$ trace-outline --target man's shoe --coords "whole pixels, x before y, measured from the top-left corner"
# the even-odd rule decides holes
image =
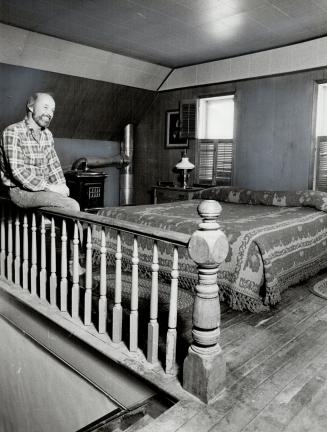
[[[48,217],[44,217],[44,224],[45,228],[50,228],[52,224],[52,222]]]
[[[86,273],[86,269],[79,264],[78,265],[78,275],[81,276],[85,274]],[[73,277],[73,261],[69,261],[69,273],[71,280]]]

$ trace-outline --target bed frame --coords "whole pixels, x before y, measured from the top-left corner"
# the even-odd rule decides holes
[[[225,376],[225,363],[219,343],[220,327],[220,305],[218,293],[217,274],[219,264],[227,257],[229,242],[217,223],[222,208],[216,200],[203,200],[197,209],[202,220],[197,231],[190,235],[160,230],[82,212],[75,212],[49,208],[27,211],[14,206],[5,198],[0,198],[1,214],[0,237],[0,276],[3,284],[9,286],[13,296],[23,296],[26,301],[42,308],[46,307],[58,316],[58,326],[63,315],[79,325],[91,336],[97,338],[105,336],[108,344],[113,350],[113,360],[118,361],[158,386],[177,397],[181,394],[178,386],[207,403],[214,399],[224,386]],[[198,268],[198,283],[195,289],[192,323],[192,342],[184,361],[182,379],[178,373],[178,365],[176,361],[176,353],[179,330],[177,326],[178,302],[178,257],[180,248],[188,248],[190,256]],[[139,295],[138,242],[141,237],[146,238],[153,243],[151,275],[150,315],[147,328],[147,352],[140,351],[138,337],[139,314],[138,303]],[[171,270],[169,309],[164,361],[158,361],[159,324],[158,319],[158,293],[160,289],[158,255],[160,242],[171,243],[173,252],[173,262]],[[123,342],[122,327],[123,316],[122,297],[122,233],[127,233],[133,237],[133,255],[131,259],[131,285],[129,314],[129,335],[127,344]],[[112,329],[107,329],[108,308],[107,289],[107,265],[106,232],[110,229],[116,232],[114,304],[112,312]],[[92,267],[92,230],[96,225],[101,231],[100,270],[99,297],[94,311]],[[79,228],[82,224],[86,235],[85,252],[86,273],[84,286],[80,283],[79,270],[80,247]],[[73,273],[71,282],[68,275],[68,253],[70,243],[73,243]],[[58,249],[61,257],[58,265]],[[92,317],[96,311],[96,321]]]

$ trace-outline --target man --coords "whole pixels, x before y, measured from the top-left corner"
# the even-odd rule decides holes
[[[0,147],[0,159],[1,179],[4,191],[7,192],[13,202],[20,207],[33,208],[47,206],[68,208],[74,210],[79,210],[79,204],[74,200],[68,197],[69,193],[58,157],[54,148],[53,137],[48,127],[53,117],[55,109],[55,102],[51,95],[44,93],[36,93],[28,99],[26,107],[27,114],[24,120],[9,126],[3,131]]]
[[[80,209],[78,202],[68,196],[69,190],[66,184],[60,162],[56,153],[52,134],[48,128],[55,111],[55,102],[52,96],[46,93],[36,93],[28,99],[26,106],[27,115],[24,120],[9,126],[3,132],[0,144],[0,161],[1,189],[17,206],[25,208],[57,207],[79,211]],[[79,267],[79,273],[83,275],[84,269]],[[72,270],[72,261],[70,261],[70,270]]]

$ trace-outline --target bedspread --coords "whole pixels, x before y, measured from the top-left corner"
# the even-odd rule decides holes
[[[245,309],[256,312],[266,309],[280,300],[282,291],[289,286],[314,274],[327,265],[327,213],[310,207],[289,207],[278,205],[256,205],[221,202],[222,212],[219,222],[229,241],[229,252],[227,258],[219,267],[218,278],[221,299],[226,301],[232,308],[240,310]],[[159,228],[191,234],[197,229],[200,219],[197,213],[198,199],[165,204],[101,209],[98,214]],[[179,283],[182,287],[193,289],[197,280],[197,269],[184,247],[179,249]],[[140,272],[149,276],[151,272],[152,252],[152,244],[151,240],[141,239],[139,243]],[[160,277],[167,280],[170,276],[172,260],[172,246],[165,244],[159,244],[159,252]],[[123,244],[124,267],[129,267],[133,241],[131,236],[126,235]],[[107,237],[108,259],[114,261],[116,234],[110,230]],[[100,244],[99,229],[93,232],[93,242],[95,250],[99,250]],[[99,259],[96,252],[94,260]]]

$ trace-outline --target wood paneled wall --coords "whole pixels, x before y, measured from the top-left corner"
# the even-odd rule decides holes
[[[102,140],[122,140],[124,127],[128,123],[138,124],[143,115],[151,104],[156,94],[155,92],[122,85],[109,83],[16,66],[0,64],[0,93],[1,97],[0,126],[1,131],[7,126],[22,119],[25,114],[25,104],[29,95],[36,91],[48,91],[53,93],[56,101],[56,113],[50,128],[56,137],[65,138],[93,139]]]
[[[234,185],[256,189],[307,189],[309,183],[312,157],[314,90],[316,80],[327,80],[327,69],[323,69],[272,77],[256,79],[163,92],[158,95],[150,110],[144,116],[137,129],[136,142],[136,176],[135,181],[136,203],[151,203],[151,187],[159,180],[172,180],[176,178],[173,168],[180,158],[181,150],[165,150],[165,110],[178,109],[180,100],[184,98],[193,98],[201,96],[212,96],[235,91],[236,110],[235,115],[235,139],[236,147]],[[188,152],[192,160],[192,147]]]

